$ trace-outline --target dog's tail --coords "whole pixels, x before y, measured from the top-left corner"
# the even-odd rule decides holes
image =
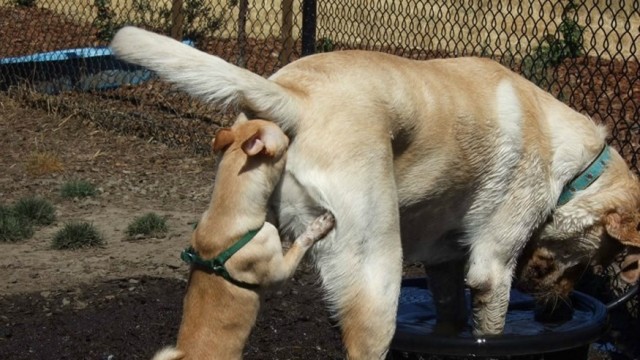
[[[177,85],[186,92],[216,106],[234,106],[243,111],[249,111],[255,115],[275,122],[286,130],[291,129],[299,117],[298,104],[299,95],[293,91],[247,70],[231,64],[218,57],[206,53],[168,37],[130,26],[118,31],[111,43],[111,47],[117,57],[124,60],[153,70],[166,80]]]
[[[153,360],[178,360],[183,358],[184,357],[184,353],[172,347],[167,347],[160,350],[156,353],[152,359]]]

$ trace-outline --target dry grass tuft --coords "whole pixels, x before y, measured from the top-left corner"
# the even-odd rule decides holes
[[[40,176],[63,171],[64,167],[62,161],[57,155],[47,151],[35,151],[29,155],[27,162],[26,169],[29,174],[36,176]]]

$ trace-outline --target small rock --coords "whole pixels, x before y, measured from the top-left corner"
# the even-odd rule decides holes
[[[77,310],[81,310],[86,308],[88,305],[88,303],[83,301],[77,300],[74,304],[74,308]]]

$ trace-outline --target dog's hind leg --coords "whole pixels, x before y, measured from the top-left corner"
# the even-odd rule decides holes
[[[348,170],[326,175],[329,180],[337,182],[331,188],[336,190],[330,194],[332,207],[337,223],[334,236],[328,241],[318,242],[314,249],[316,260],[326,293],[326,297],[341,326],[343,340],[349,359],[384,359],[395,330],[395,322],[402,270],[402,251],[399,233],[399,215],[395,185],[392,169],[377,169],[373,166],[367,169],[367,174],[355,174]],[[379,181],[371,181],[371,173],[377,173]]]
[[[388,250],[372,251],[366,246],[358,245],[359,249],[350,249],[343,252],[327,252],[322,255],[323,259],[319,262],[320,272],[326,292],[326,297],[340,324],[343,342],[349,359],[384,359],[395,330],[395,320],[401,275],[401,251],[398,237],[396,247],[379,244],[381,249]],[[340,236],[335,241],[351,241],[355,243],[389,241],[394,239],[392,233],[383,240],[367,234],[362,234],[357,237],[344,238]],[[345,223],[340,218],[340,225]]]

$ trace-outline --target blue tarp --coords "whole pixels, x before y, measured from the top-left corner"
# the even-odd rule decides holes
[[[107,47],[95,47],[93,48],[83,48],[59,50],[49,52],[39,53],[24,56],[4,58],[0,58],[0,64],[10,64],[32,62],[38,62],[61,61],[78,58],[87,58],[91,57],[112,55],[111,49]]]
[[[114,57],[112,51],[109,47],[90,47],[84,48],[68,49],[39,53],[16,57],[0,58],[0,90],[7,90],[10,86],[25,82],[30,82],[36,90],[52,94],[67,90],[79,90],[83,91],[112,89],[124,85],[136,85],[149,80],[153,76],[152,72],[144,68],[121,61]],[[194,41],[184,39],[183,43],[194,47]]]

